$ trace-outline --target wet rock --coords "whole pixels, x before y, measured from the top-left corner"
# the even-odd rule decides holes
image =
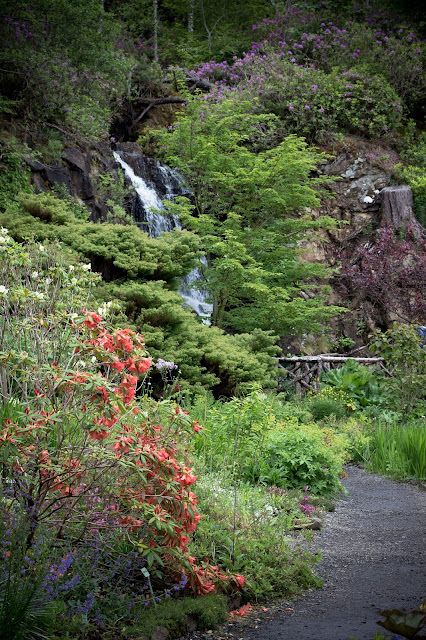
[[[162,626],[159,626],[154,632],[151,636],[151,640],[167,640],[171,637],[170,636],[168,629]]]
[[[66,162],[73,166],[78,168],[83,172],[87,171],[87,166],[86,159],[82,152],[75,148],[64,148],[62,155]]]
[[[98,176],[108,171],[116,172],[116,165],[110,146],[106,143],[98,143],[91,147],[78,147],[66,146],[62,152],[62,164],[49,166],[30,157],[25,160],[31,169],[31,181],[37,192],[47,191],[56,185],[64,186],[70,194],[91,211],[93,220],[99,220],[106,216],[107,208],[102,198],[98,193]]]
[[[40,171],[44,169],[44,165],[30,156],[25,158],[25,161],[28,166],[32,169],[36,171]]]
[[[60,166],[54,167],[48,167],[45,169],[46,179],[48,183],[53,185],[57,184],[65,186],[69,189],[70,183],[70,176],[69,171],[66,167]]]
[[[186,629],[188,633],[189,633],[193,632],[197,630],[197,619],[194,615],[188,614],[186,616]]]

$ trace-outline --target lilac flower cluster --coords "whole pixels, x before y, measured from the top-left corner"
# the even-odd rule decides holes
[[[159,358],[157,362],[154,366],[158,370],[166,369],[171,371],[176,369],[179,367],[172,361],[167,361],[161,358]]]
[[[192,77],[208,80],[215,84],[209,99],[220,101],[234,92],[246,93],[275,109],[278,101],[286,102],[287,116],[292,115],[289,130],[302,135],[321,130],[332,131],[334,127],[376,136],[395,129],[399,126],[403,110],[401,99],[418,98],[425,89],[421,58],[421,42],[411,26],[400,22],[397,28],[386,14],[378,12],[356,21],[350,20],[343,27],[324,20],[315,31],[307,29],[312,17],[296,8],[283,15],[253,26],[253,30],[261,37],[264,32],[266,37],[253,42],[251,49],[240,57],[234,56],[233,62],[210,60],[186,72]],[[372,68],[371,76],[363,71],[357,72],[353,65]],[[299,38],[290,40],[284,35],[299,30]],[[308,117],[309,123],[304,130],[297,126]],[[385,92],[380,92],[379,82],[384,82]],[[398,94],[392,92],[383,75]],[[304,99],[303,103],[298,98],[301,94]],[[345,114],[349,105],[351,113]]]

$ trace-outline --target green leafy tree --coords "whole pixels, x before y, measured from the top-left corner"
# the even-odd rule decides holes
[[[276,117],[270,114],[257,114],[252,101],[225,96],[214,103],[198,96],[188,99],[188,103],[172,130],[157,134],[168,163],[177,167],[186,177],[193,192],[193,202],[182,197],[177,204],[169,203],[169,209],[178,213],[186,226],[197,234],[206,253],[203,287],[208,291],[213,302],[212,324],[223,328],[241,331],[259,328],[279,333],[318,330],[322,322],[339,311],[337,307],[327,307],[317,296],[309,297],[302,292],[309,279],[325,277],[325,267],[304,262],[300,256],[300,241],[313,231],[336,224],[328,217],[316,219],[306,210],[319,204],[319,179],[310,176],[322,156],[296,136],[289,136],[277,144]],[[274,141],[276,146],[267,148]]]
[[[418,404],[425,401],[426,395],[426,350],[421,340],[416,325],[401,324],[395,323],[392,329],[385,332],[378,330],[373,334],[370,347],[385,359],[386,365],[392,372],[392,377],[386,380],[386,385],[389,390],[389,400],[391,405],[400,410],[403,415],[408,415],[414,408]]]

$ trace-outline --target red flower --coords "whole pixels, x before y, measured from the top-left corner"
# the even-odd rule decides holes
[[[136,365],[137,369],[140,373],[144,373],[151,367],[152,361],[152,357],[148,357],[150,358],[145,358],[139,361]]]
[[[84,325],[88,327],[90,329],[95,329],[102,320],[101,316],[95,312],[88,312],[84,321]]]
[[[125,367],[125,364],[117,359],[116,361],[112,363],[111,367],[115,369],[120,373],[121,373]]]
[[[233,577],[236,582],[242,587],[244,587],[245,580],[244,576],[238,574],[234,574]]]
[[[108,437],[108,432],[104,430],[97,431],[93,430],[94,431],[90,431],[89,436],[94,440],[102,440]]]

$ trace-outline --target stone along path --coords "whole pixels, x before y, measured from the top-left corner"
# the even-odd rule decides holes
[[[245,640],[348,640],[351,636],[358,640],[371,640],[380,628],[376,623],[380,618],[379,611],[390,608],[417,609],[426,597],[426,565],[425,560],[426,538],[426,492],[415,486],[396,482],[371,474],[352,465],[344,484],[350,494],[339,501],[335,512],[328,515],[323,531],[316,538],[316,547],[322,551],[322,561],[318,571],[325,583],[321,589],[312,592],[294,604],[294,613],[282,612],[256,629],[247,630],[239,637]]]

